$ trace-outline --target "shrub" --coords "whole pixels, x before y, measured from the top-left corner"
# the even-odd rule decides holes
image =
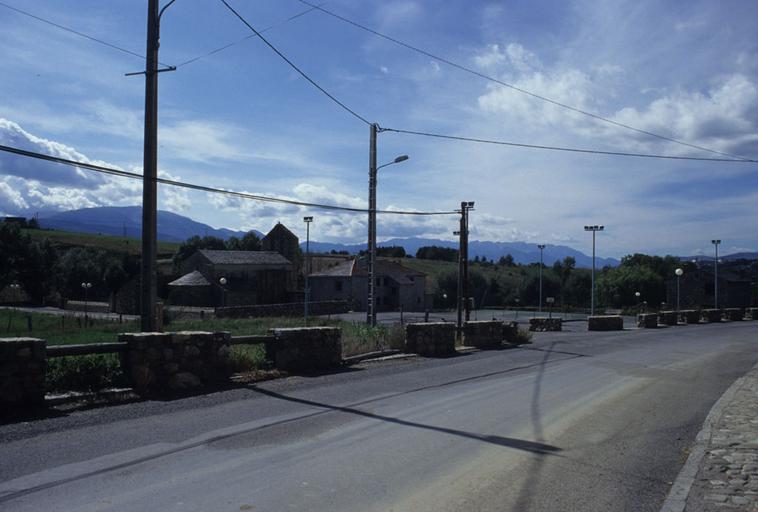
[[[122,370],[118,354],[73,356],[48,359],[48,368],[46,378],[46,391],[96,391],[110,387],[127,386],[127,380]]]

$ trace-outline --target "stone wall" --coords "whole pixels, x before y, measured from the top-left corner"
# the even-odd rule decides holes
[[[463,328],[464,343],[465,345],[482,349],[489,349],[501,347],[504,339],[504,322],[493,320],[488,321],[468,321],[464,323]]]
[[[293,303],[252,305],[242,306],[222,307],[216,308],[215,313],[217,318],[236,318],[259,317],[284,316],[302,316],[304,313],[304,302],[295,302]],[[350,309],[348,301],[320,301],[318,302],[309,302],[309,314],[314,315],[323,315],[347,313]]]
[[[406,325],[406,351],[424,356],[435,357],[451,355],[455,353],[455,324],[443,322],[435,322],[431,323],[411,323]]]
[[[46,341],[34,338],[0,338],[0,405],[32,405],[44,402],[45,392],[46,356]]]
[[[722,311],[719,309],[703,309],[701,312],[701,317],[704,322],[708,323],[721,322],[722,315]]]
[[[185,331],[172,333],[128,333],[119,335],[119,341],[128,344],[124,358],[125,372],[136,392],[145,395],[156,394],[169,391],[184,391],[226,381],[231,373],[229,364],[230,348],[230,334],[226,332],[197,332]]]
[[[758,307],[752,307],[747,310],[753,320],[758,320]]]
[[[681,310],[680,314],[684,322],[688,324],[699,324],[700,320],[701,314],[699,310]]]
[[[655,313],[646,313],[644,314],[639,314],[637,318],[637,328],[658,328],[658,315]]]
[[[530,319],[529,324],[529,331],[536,331],[540,332],[551,331],[562,331],[562,318],[536,317]]]
[[[678,315],[676,311],[661,311],[659,314],[659,321],[663,324],[669,326],[678,326]]]
[[[732,321],[742,321],[744,318],[744,310],[741,308],[727,308],[723,310],[724,315],[723,315],[725,319]]]
[[[341,330],[336,327],[309,327],[307,328],[288,328],[270,329],[276,340],[271,346],[271,351],[276,368],[292,372],[317,372],[332,369],[342,364],[342,353]]]
[[[605,315],[601,316],[588,316],[588,331],[600,331],[623,330],[623,318],[618,315]]]

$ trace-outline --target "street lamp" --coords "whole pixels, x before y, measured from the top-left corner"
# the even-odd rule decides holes
[[[718,247],[721,242],[721,239],[714,239],[710,242],[715,246],[714,271],[714,309],[718,309]]]
[[[16,308],[15,304],[19,298],[20,285],[16,283],[9,284],[12,294],[12,303],[15,305],[11,307],[9,312],[8,323],[6,331],[9,332],[11,327],[12,319]]]
[[[639,302],[641,294],[639,291],[636,291],[634,295],[635,295],[636,299],[636,303],[638,312],[638,315],[641,311],[640,310],[640,302]]]
[[[591,226],[584,226],[584,231],[591,231],[592,233],[593,248],[592,249],[592,263],[591,286],[591,316],[594,316],[595,306],[595,252],[596,236],[596,232],[605,230],[603,225],[593,225]]]
[[[682,268],[678,268],[675,270],[675,274],[677,278],[677,312],[679,311],[680,307],[680,279],[684,272]]]
[[[82,282],[80,287],[84,290],[85,306],[84,310],[85,316],[84,314],[85,320],[85,326],[87,325],[88,319],[88,290],[93,287],[91,282]]]
[[[375,271],[376,249],[376,209],[377,171],[382,168],[405,161],[409,159],[408,155],[400,155],[390,162],[377,167],[376,164],[376,132],[379,127],[375,124],[371,124],[371,131],[370,157],[369,168],[369,197],[368,240],[368,272],[367,303],[367,324],[374,326],[376,323],[376,294]]]
[[[546,245],[542,244],[537,245],[540,251],[540,256],[539,279],[539,305],[538,309],[541,314],[542,310],[542,306],[543,300],[542,302],[543,288],[543,275],[542,277],[543,269],[543,251]]]
[[[304,216],[303,220],[306,224],[306,253],[305,272],[304,295],[304,322],[307,327],[309,308],[310,291],[309,284],[310,265],[309,242],[309,230],[310,224],[313,220],[313,216]]]
[[[219,277],[219,282],[222,292],[222,307],[226,307],[226,289],[223,287],[227,284],[227,280],[225,277],[221,277],[220,279]]]

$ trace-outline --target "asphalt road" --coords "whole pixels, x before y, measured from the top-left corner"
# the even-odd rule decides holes
[[[147,401],[0,426],[0,510],[93,510],[230,511],[251,510],[364,511],[527,510],[572,511],[658,510],[713,402],[758,360],[758,321],[591,334],[574,327],[569,332],[540,334],[530,346],[517,349],[471,353],[441,360],[417,359],[365,364],[350,371],[316,377],[295,377],[185,399],[163,402]]]

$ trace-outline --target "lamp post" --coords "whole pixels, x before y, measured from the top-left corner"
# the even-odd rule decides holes
[[[87,325],[88,321],[88,290],[92,287],[92,283],[90,282],[82,282],[81,285],[82,290],[83,289],[84,293],[85,305],[84,310],[85,326]]]
[[[540,251],[540,256],[539,279],[539,303],[538,310],[541,314],[542,308],[543,300],[542,302],[543,290],[543,251],[546,245],[542,244],[537,244]]]
[[[226,307],[226,289],[223,287],[227,284],[227,280],[225,277],[221,277],[220,279],[219,277],[219,283],[221,288],[222,294],[222,307]]]
[[[636,291],[634,295],[635,295],[636,299],[636,303],[638,314],[641,312],[640,303],[640,299],[641,293],[638,291]]]
[[[680,309],[680,279],[684,272],[682,268],[678,268],[675,270],[675,274],[677,279],[677,307],[676,309],[678,313]]]
[[[369,197],[368,240],[368,276],[367,299],[367,324],[374,326],[376,323],[376,294],[375,271],[376,249],[376,199],[377,177],[378,170],[389,165],[396,164],[409,159],[408,155],[401,155],[397,157],[392,161],[377,167],[376,164],[376,135],[379,127],[375,124],[370,124],[370,150],[369,173]]]
[[[714,309],[718,309],[718,247],[721,242],[721,239],[714,239],[710,242],[715,246],[714,271]]]
[[[591,226],[584,226],[584,231],[592,231],[592,262],[591,285],[591,316],[594,316],[595,306],[595,256],[596,232],[605,230],[603,225],[593,225]]]
[[[306,225],[306,251],[305,272],[304,295],[304,322],[307,327],[309,308],[310,291],[309,284],[310,265],[309,242],[309,228],[310,224],[313,220],[313,216],[304,216],[303,219]]]

